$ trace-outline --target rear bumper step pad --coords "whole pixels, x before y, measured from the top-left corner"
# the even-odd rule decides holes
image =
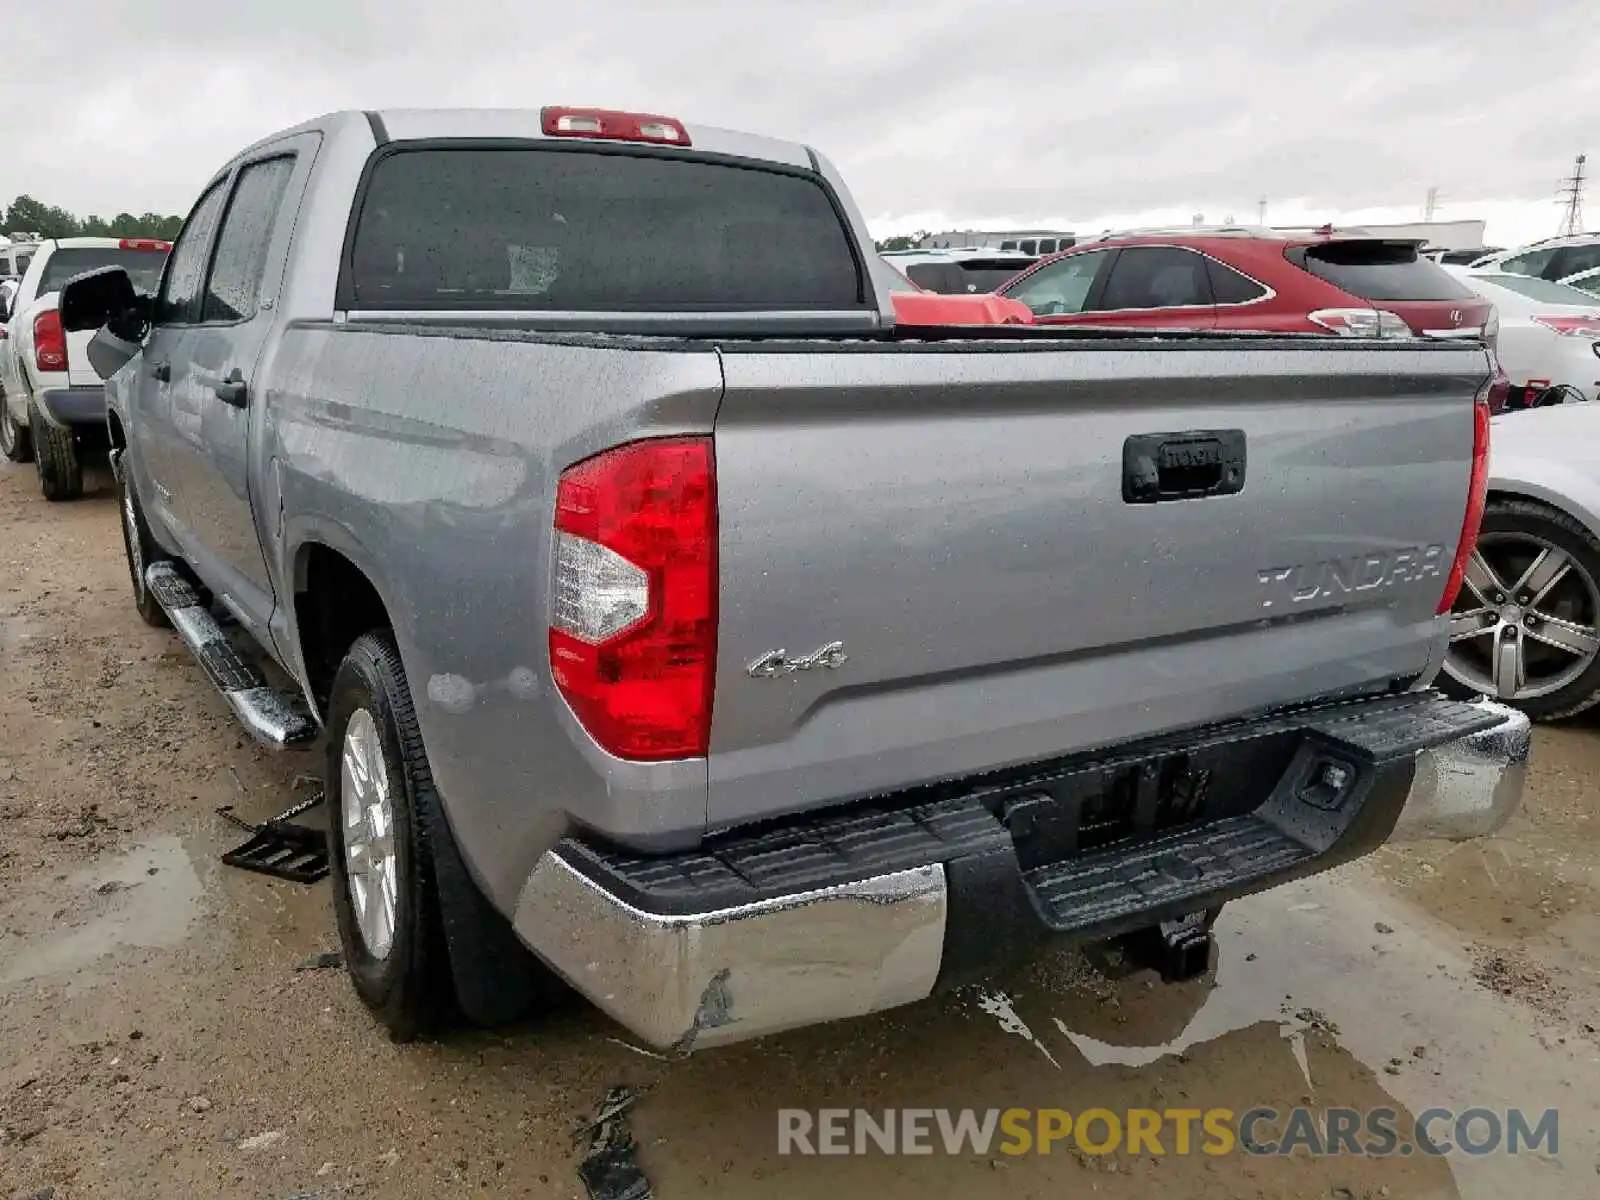
[[[1015,960],[1052,934],[1093,942],[1176,919],[1360,856],[1392,836],[1475,836],[1498,829],[1520,800],[1530,730],[1525,716],[1489,701],[1470,705],[1419,692],[1283,714],[891,798],[710,840],[696,852],[652,858],[567,838],[542,857],[521,894],[514,923],[524,941],[596,1003],[648,1042],[680,1049],[736,1041],[786,1028],[889,1008]],[[1005,818],[1017,800],[1037,817],[1039,796],[1066,796],[1072,780],[1192,754],[1196,762],[1218,749],[1274,765],[1250,811],[1160,831],[1152,819],[1120,842],[1025,866]]]
[[[195,588],[171,562],[154,562],[146,571],[146,585],[170,618],[174,629],[255,740],[274,749],[305,747],[316,740],[319,730],[316,720],[301,710],[294,697],[271,686],[260,669],[241,656],[215,616],[203,605]]]

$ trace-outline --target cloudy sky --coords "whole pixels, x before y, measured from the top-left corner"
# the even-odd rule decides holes
[[[80,213],[185,211],[208,176],[235,151],[259,136],[329,109],[398,106],[518,106],[558,103],[644,109],[809,141],[839,163],[879,236],[913,229],[1031,224],[1085,230],[1144,220],[1254,218],[1265,195],[1268,221],[1418,219],[1428,187],[1439,187],[1438,218],[1487,217],[1490,240],[1511,244],[1556,232],[1556,191],[1576,152],[1589,151],[1600,176],[1600,13],[1582,0],[1179,0],[899,0],[591,0],[589,4],[523,0],[72,0],[39,19],[6,23],[6,66],[0,70],[0,198],[25,193]],[[1590,190],[1590,227],[1600,227],[1600,183]]]

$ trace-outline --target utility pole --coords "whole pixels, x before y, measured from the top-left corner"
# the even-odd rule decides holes
[[[1586,154],[1576,156],[1573,175],[1564,180],[1560,196],[1564,205],[1564,213],[1558,236],[1573,236],[1583,232],[1582,200],[1585,181]]]
[[[1427,190],[1424,212],[1424,223],[1432,223],[1434,219],[1438,198],[1439,189],[1436,185]]]
[[[1264,196],[1258,200],[1258,224],[1264,226],[1268,199]]]

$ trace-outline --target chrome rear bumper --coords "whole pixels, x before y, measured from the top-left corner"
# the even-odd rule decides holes
[[[1389,840],[1405,841],[1435,838],[1458,840],[1486,836],[1500,830],[1522,799],[1531,740],[1531,723],[1520,711],[1483,699],[1476,706],[1501,718],[1497,726],[1418,754],[1411,793]]]
[[[994,908],[991,885],[939,860],[832,886],[807,888],[745,904],[693,906],[694,870],[677,879],[689,899],[670,914],[645,910],[603,884],[558,846],[542,855],[521,893],[512,923],[522,940],[591,1001],[648,1044],[681,1052],[749,1039],[791,1028],[874,1012],[924,999],[936,989],[960,930],[1005,945],[1004,909]],[[1529,747],[1529,720],[1514,710],[1484,701],[1478,709],[1499,718],[1494,726],[1416,753],[1414,770],[1390,839],[1473,838],[1497,831],[1520,802]],[[1297,875],[1337,864],[1329,849],[1312,852],[1294,869]],[[1262,890],[1283,880],[1264,875],[1227,896]],[[1009,853],[1009,835],[994,822],[1000,853]],[[674,867],[661,859],[662,871],[646,873],[666,879]],[[1381,824],[1368,848],[1384,837]]]

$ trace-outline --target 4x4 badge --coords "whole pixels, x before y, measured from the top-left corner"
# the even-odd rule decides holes
[[[753,678],[767,678],[817,669],[837,669],[849,659],[844,651],[842,642],[834,641],[807,655],[791,658],[784,649],[769,651],[748,664],[746,673]]]

